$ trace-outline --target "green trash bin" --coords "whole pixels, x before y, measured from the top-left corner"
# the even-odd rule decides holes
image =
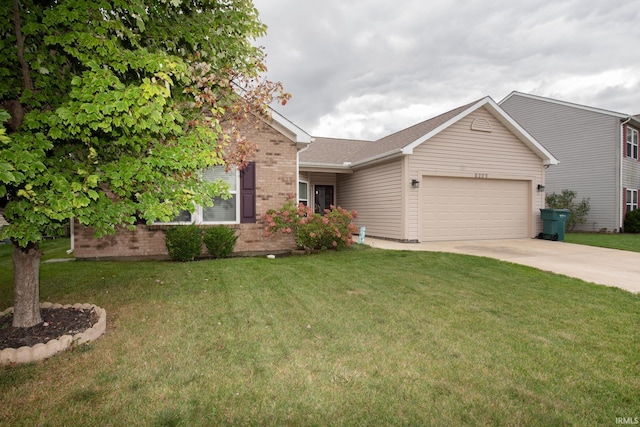
[[[571,211],[564,209],[540,209],[541,213],[541,218],[543,221],[543,232],[538,235],[538,238],[543,239],[557,241],[564,241],[566,224]]]

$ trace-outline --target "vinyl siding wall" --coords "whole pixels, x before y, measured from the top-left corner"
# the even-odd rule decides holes
[[[409,161],[409,180],[414,179],[421,181],[431,176],[453,176],[466,178],[487,177],[479,179],[512,179],[528,181],[532,187],[531,216],[531,236],[535,235],[542,227],[539,217],[539,209],[544,207],[544,195],[536,190],[538,184],[544,185],[544,167],[540,158],[506,128],[485,108],[480,108],[414,149]],[[419,239],[419,191],[407,191],[409,239]],[[485,119],[491,126],[492,132],[471,131],[471,125],[475,119]]]
[[[575,230],[596,231],[604,229],[608,231],[617,231],[619,227],[621,192],[618,172],[620,168],[621,142],[620,122],[619,118],[596,112],[559,104],[514,95],[500,105],[510,115],[559,160],[559,164],[548,169],[546,175],[546,194],[561,192],[564,188],[577,192],[577,199],[590,198],[590,213],[586,224],[577,226]]]
[[[358,227],[365,226],[367,236],[395,239],[405,239],[402,232],[403,228],[402,177],[402,159],[397,159],[389,162],[372,166],[367,168],[359,169],[353,174],[338,175],[337,180],[338,189],[337,196],[337,204],[349,210],[357,210],[358,216],[355,221]]]

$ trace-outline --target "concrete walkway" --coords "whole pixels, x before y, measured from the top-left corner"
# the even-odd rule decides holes
[[[482,256],[534,267],[543,270],[581,279],[585,281],[616,287],[635,293],[640,293],[640,253],[544,240],[532,239],[488,240],[411,243],[402,243],[366,237],[365,243],[375,248],[397,250],[430,251],[455,253]]]

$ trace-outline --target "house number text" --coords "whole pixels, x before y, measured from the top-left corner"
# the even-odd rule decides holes
[[[475,178],[478,179],[487,179],[488,177],[488,173],[475,173]]]

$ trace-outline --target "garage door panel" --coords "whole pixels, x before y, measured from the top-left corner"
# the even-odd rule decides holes
[[[530,186],[528,181],[434,177],[425,176],[422,180],[421,196],[421,240],[427,241],[507,238],[522,238],[528,236],[529,224]]]

